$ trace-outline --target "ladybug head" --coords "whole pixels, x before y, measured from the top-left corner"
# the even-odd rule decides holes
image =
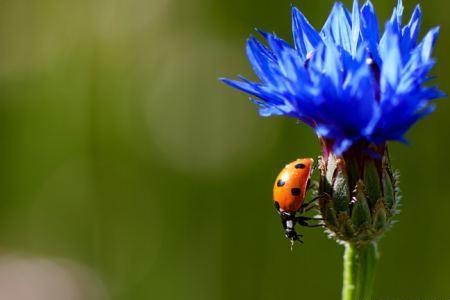
[[[295,213],[293,213],[281,212],[280,214],[285,233],[286,238],[287,238],[293,242],[297,241],[302,243],[302,242],[299,237],[302,237],[302,235],[297,233],[295,230],[296,220]]]
[[[293,242],[297,241],[298,242],[303,243],[303,241],[299,238],[304,236],[300,234],[299,234],[294,230],[296,229],[286,229],[285,232],[286,239],[287,238]]]

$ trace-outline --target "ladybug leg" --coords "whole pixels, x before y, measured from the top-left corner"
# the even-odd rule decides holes
[[[317,227],[323,227],[323,225],[319,224],[310,224],[306,222],[299,222],[300,225],[304,227],[314,228]]]
[[[294,213],[290,213],[282,212],[280,213],[281,217],[281,220],[283,227],[285,231],[285,236],[293,243],[296,241],[303,243],[303,242],[300,238],[304,236],[302,235],[297,233],[294,227],[296,227],[295,226],[297,222],[297,218]]]
[[[300,238],[304,236],[300,234],[299,234],[293,229],[287,229],[285,232],[285,236],[292,242],[299,241],[297,242],[303,243],[303,242]]]
[[[310,202],[302,204],[301,209],[302,212],[307,212],[318,207],[316,203],[313,203],[316,201],[310,201]]]
[[[328,198],[330,196],[327,194],[322,194],[324,195],[317,196],[313,198],[313,199],[308,202],[302,204],[301,209],[301,210],[306,212],[311,210],[317,207],[317,201],[319,200]]]
[[[303,203],[301,207],[302,211],[310,211],[312,209],[316,208],[317,206],[316,202],[324,197],[325,196],[319,196],[315,197],[311,200],[309,202]]]
[[[313,198],[313,199],[308,202],[302,204],[302,208],[304,208],[310,205],[311,204],[316,203],[318,200],[323,199],[328,197],[328,195],[319,195],[321,196],[317,196]]]
[[[318,168],[319,164],[319,160],[315,160],[317,161],[314,161],[314,163],[312,167],[312,170],[316,170]]]
[[[290,239],[292,243],[291,247],[294,243],[294,242],[298,242],[302,244],[304,243],[302,239],[300,239],[304,236],[300,234],[298,234],[296,233],[295,237],[293,237]]]
[[[326,220],[322,218],[315,218],[303,216],[301,216],[296,218],[297,223],[301,225],[301,226],[308,227],[323,227],[323,225],[321,224],[309,224],[308,221],[313,221],[311,220],[320,221]]]
[[[296,238],[298,239],[294,240],[302,244],[304,243],[303,240],[302,240],[298,237]]]
[[[322,218],[318,218],[303,216],[298,216],[300,217],[296,217],[296,221],[298,222],[302,221],[306,221],[313,220],[322,221],[327,220]]]

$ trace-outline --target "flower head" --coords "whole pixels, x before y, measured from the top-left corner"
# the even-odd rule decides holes
[[[259,82],[252,82],[241,76],[239,80],[221,79],[226,83],[253,96],[250,100],[259,105],[261,116],[284,115],[297,118],[313,128],[318,135],[335,154],[340,155],[357,143],[367,143],[382,144],[389,140],[405,141],[404,135],[411,126],[421,118],[431,113],[435,109],[432,100],[444,96],[437,88],[424,85],[429,81],[428,74],[435,62],[431,56],[433,47],[440,28],[434,28],[426,34],[422,41],[418,42],[421,14],[420,6],[416,7],[408,24],[402,26],[403,4],[399,0],[391,18],[386,24],[384,34],[380,33],[377,17],[372,3],[368,1],[360,8],[358,0],[354,0],[352,14],[340,3],[335,4],[325,24],[320,32],[316,31],[301,12],[296,8],[292,7],[292,24],[294,48],[276,35],[259,31],[266,40],[267,46],[251,35],[247,42],[246,52],[254,71],[259,78]]]

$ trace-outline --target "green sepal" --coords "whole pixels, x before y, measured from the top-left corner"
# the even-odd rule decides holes
[[[353,198],[352,221],[355,226],[359,227],[364,224],[371,224],[371,215],[370,208],[368,204],[366,195],[365,194],[365,189],[364,184],[360,179],[356,185]]]
[[[373,219],[374,219],[373,225],[375,230],[380,230],[384,228],[386,224],[387,219],[387,215],[383,199],[379,199],[376,204],[374,215]]]
[[[393,206],[391,210],[391,214],[394,215],[398,214],[400,213],[399,208],[401,200],[401,191],[399,185],[399,180],[400,174],[398,170],[394,172],[393,176],[394,196],[394,202]]]
[[[395,188],[393,185],[390,174],[389,173],[385,168],[383,171],[382,179],[384,195],[384,202],[389,210],[393,209],[395,202]]]
[[[336,227],[338,226],[338,222],[336,212],[332,206],[331,201],[327,207],[326,216],[327,223],[331,226]]]
[[[329,228],[332,227],[336,229],[338,225],[337,215],[335,209],[334,210],[332,199],[326,194],[319,198],[319,206],[322,217],[325,219],[325,223]]]
[[[332,190],[334,175],[336,171],[337,166],[337,162],[336,157],[332,154],[330,154],[327,161],[326,165],[325,184],[325,192],[329,194],[330,195],[332,194]]]
[[[349,186],[355,186],[360,176],[360,169],[357,162],[356,158],[350,157],[348,157],[345,162],[348,176],[348,180]]]
[[[374,232],[371,227],[371,225],[364,225],[359,228],[359,229],[357,237],[357,244],[364,244],[368,243],[372,241],[374,237]]]
[[[352,225],[352,223],[347,213],[341,213],[338,218],[339,220],[339,227],[341,234],[343,234],[345,238],[345,240],[349,240],[353,239],[355,235],[355,231]]]
[[[376,201],[382,197],[382,193],[380,181],[377,168],[373,160],[367,160],[365,164],[364,175],[364,179],[365,189],[368,197],[368,201],[371,207],[375,206]]]
[[[337,165],[336,175],[333,184],[333,191],[332,196],[335,204],[335,208],[338,214],[344,212],[349,214],[350,192],[349,190],[348,179],[345,169],[342,165]]]

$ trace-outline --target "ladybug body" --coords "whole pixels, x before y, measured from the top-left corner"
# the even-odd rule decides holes
[[[282,224],[285,231],[286,237],[292,241],[297,241],[301,242],[300,237],[302,236],[296,233],[294,226],[298,223],[305,226],[316,226],[314,225],[310,225],[305,221],[313,219],[308,217],[300,216],[296,216],[298,212],[300,215],[309,204],[304,203],[306,193],[310,183],[310,178],[313,168],[314,159],[310,158],[302,158],[304,159],[299,159],[285,166],[276,179],[273,190],[273,197],[276,208],[281,217]]]
[[[309,158],[304,159],[299,159],[285,166],[285,168],[281,171],[276,180],[274,185],[273,194],[275,205],[280,208],[278,210],[282,212],[294,213],[300,210],[305,198],[306,192],[312,169],[313,159]]]

